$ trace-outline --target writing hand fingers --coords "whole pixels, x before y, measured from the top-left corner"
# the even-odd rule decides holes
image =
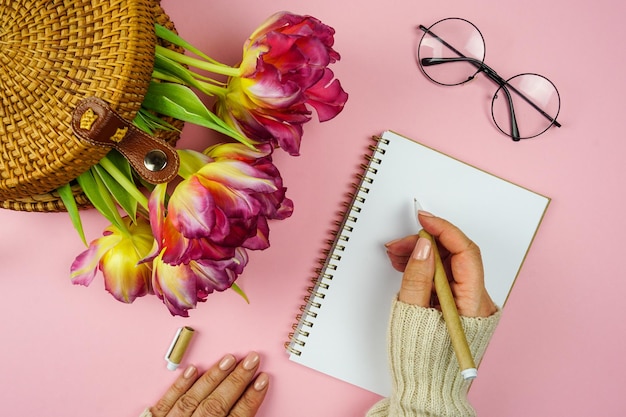
[[[439,243],[439,247],[442,260],[449,260],[450,266],[454,281],[461,283],[469,283],[473,286],[478,285],[482,285],[484,275],[480,250],[478,246],[471,240],[457,227],[446,220],[429,214],[430,213],[420,212],[420,222],[426,231],[430,233]]]
[[[385,246],[387,250],[387,255],[394,269],[400,272],[404,272],[405,269],[418,239],[417,235],[412,235],[387,243]]]
[[[480,316],[485,317],[493,314],[497,309],[486,290],[484,282],[484,273],[480,248],[457,227],[443,219],[420,211],[420,222],[426,231],[438,240],[440,251],[448,277],[451,282],[451,287],[460,315],[476,317]]]
[[[416,243],[406,264],[403,275],[400,290],[398,294],[398,299],[403,302],[426,307],[430,307],[433,288],[434,264],[433,253],[430,240],[423,238],[419,238]]]

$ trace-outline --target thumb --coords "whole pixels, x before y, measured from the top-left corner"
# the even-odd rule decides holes
[[[429,307],[431,302],[431,297],[433,289],[434,265],[434,258],[430,239],[421,237],[417,241],[414,249],[409,259],[403,274],[401,286],[398,296],[399,301],[424,307]]]

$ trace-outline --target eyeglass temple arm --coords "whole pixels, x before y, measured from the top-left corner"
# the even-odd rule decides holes
[[[422,58],[421,62],[422,66],[430,66],[442,64],[449,62],[466,62],[470,63],[480,71],[484,72],[489,78],[504,89],[509,89],[515,93],[537,111],[557,127],[561,127],[561,124],[538,106],[530,99],[505,80],[491,68],[479,60],[469,57],[462,57],[456,58]]]
[[[452,51],[460,57],[464,58],[468,58],[467,57],[451,45],[424,26],[423,25],[419,25],[419,29],[420,29],[426,33],[429,34],[435,38],[441,43]]]
[[[423,67],[437,65],[452,62],[467,62],[475,66],[478,71],[473,76],[468,77],[468,81],[474,78],[477,73],[482,71],[491,79],[495,82],[500,85],[506,97],[507,103],[509,108],[511,136],[514,141],[519,141],[520,139],[519,130],[515,114],[512,97],[506,86],[506,81],[500,77],[496,72],[477,59],[466,57],[453,58],[422,58],[421,63]],[[538,111],[543,112],[535,106],[534,106]]]
[[[420,24],[418,28],[436,38],[441,43],[457,55],[460,57],[458,58],[422,58],[421,63],[422,66],[429,66],[441,64],[448,62],[468,62],[487,75],[491,79],[499,85],[504,88],[507,86],[541,114],[550,121],[557,127],[561,127],[561,124],[544,111],[514,87],[506,83],[504,79],[496,73],[496,71],[489,67],[481,61],[473,58],[467,57],[451,45],[424,26]],[[507,93],[507,98],[511,100],[510,94]],[[509,104],[512,111],[512,103]]]

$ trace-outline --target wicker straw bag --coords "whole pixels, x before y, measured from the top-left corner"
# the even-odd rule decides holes
[[[94,165],[114,147],[124,154],[138,174],[151,183],[165,182],[176,174],[178,159],[173,146],[178,138],[177,132],[164,132],[152,138],[130,124],[140,107],[149,84],[153,67],[156,38],[154,28],[155,21],[173,30],[173,25],[157,0],[0,0],[0,208],[29,211],[62,211],[65,207],[54,190],[71,181]],[[72,186],[79,206],[88,205],[88,201],[78,186]]]

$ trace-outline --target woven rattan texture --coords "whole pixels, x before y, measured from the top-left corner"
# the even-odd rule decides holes
[[[81,99],[88,96],[96,96],[108,102],[116,111],[129,120],[133,119],[142,102],[150,80],[153,66],[155,37],[153,26],[155,21],[169,27],[173,25],[156,0],[69,1],[0,0],[0,201],[0,207],[28,211],[59,211],[65,209],[54,190],[61,185],[68,183],[101,159],[109,150],[94,147],[81,141],[73,135],[70,125],[72,110]],[[82,207],[89,203],[78,187],[74,187],[77,201]],[[178,134],[161,134],[168,142],[175,143]]]

